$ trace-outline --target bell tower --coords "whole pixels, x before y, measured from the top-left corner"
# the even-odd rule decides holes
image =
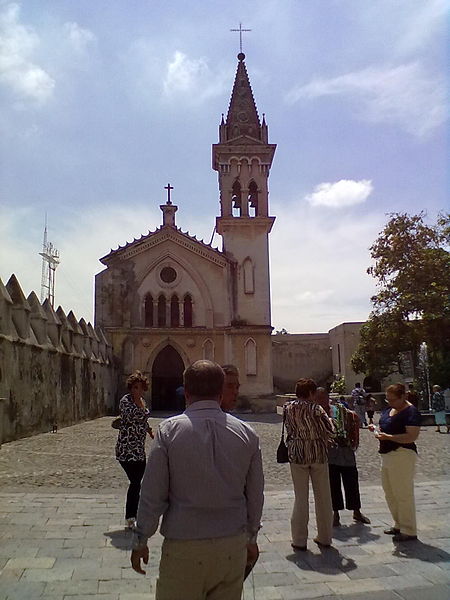
[[[268,235],[276,218],[269,216],[268,195],[268,178],[276,146],[268,143],[268,129],[264,115],[260,122],[245,64],[245,56],[241,51],[238,55],[238,65],[226,120],[223,115],[219,130],[219,143],[212,146],[212,167],[217,171],[220,195],[220,215],[216,220],[216,229],[223,239],[223,250],[236,264],[232,288],[233,320],[239,324],[271,327],[270,302],[270,285]]]

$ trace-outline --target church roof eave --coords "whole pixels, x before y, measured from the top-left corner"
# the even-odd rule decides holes
[[[187,232],[183,232],[180,228],[174,227],[162,226],[137,239],[136,238],[132,241],[111,251],[106,255],[100,258],[100,262],[106,266],[109,266],[110,262],[116,259],[126,259],[132,257],[128,255],[130,250],[136,250],[136,254],[147,249],[147,243],[153,239],[156,241],[160,234],[170,230],[173,234],[174,241],[178,237],[183,238],[196,245],[204,251],[211,253],[211,257],[220,258],[228,262],[229,260],[225,253],[214,247],[210,244],[205,243],[203,240],[199,240]]]

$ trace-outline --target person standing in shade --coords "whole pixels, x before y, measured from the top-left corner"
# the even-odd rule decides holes
[[[353,409],[359,417],[360,425],[361,428],[367,425],[365,415],[366,395],[365,391],[362,387],[361,389],[361,385],[358,381],[351,393]]]
[[[339,402],[334,402],[330,407],[330,401],[328,393],[324,388],[318,388],[316,400],[325,411],[332,419],[335,431],[334,443],[328,448],[328,464],[333,513],[333,527],[340,527],[340,518],[339,511],[344,509],[344,501],[342,493],[342,486],[344,487],[345,499],[345,509],[353,511],[353,520],[365,524],[370,524],[370,520],[361,512],[361,505],[358,476],[355,453],[359,444],[359,420],[355,412],[348,409]]]
[[[200,359],[185,370],[184,381],[187,408],[184,413],[161,422],[149,456],[143,481],[131,561],[134,570],[142,574],[141,560],[147,565],[149,556],[147,541],[156,531],[162,514],[160,533],[164,535],[155,600],[240,600],[246,564],[252,564],[258,556],[257,536],[262,515],[264,483],[261,454],[258,437],[250,426],[223,411],[220,404],[224,381],[224,372],[218,364]]]
[[[448,434],[450,430],[450,426],[447,425],[446,421],[445,398],[443,394],[439,385],[434,385],[432,389],[433,389],[432,402],[431,402],[434,413],[436,429],[436,433],[437,432],[441,433],[440,427],[442,426],[446,427]]]
[[[366,407],[365,405],[368,420],[369,424],[373,424],[373,419],[375,412],[376,404],[375,400],[372,395],[368,392],[366,399]]]
[[[226,412],[231,412],[235,409],[238,397],[240,385],[239,378],[239,373],[238,369],[235,365],[227,364],[228,365],[221,365],[225,375],[222,395],[221,406],[222,410]]]
[[[327,452],[329,444],[333,436],[333,425],[323,408],[316,403],[316,395],[317,385],[312,379],[299,379],[294,390],[298,399],[283,405],[286,433],[286,442],[294,490],[295,500],[291,520],[292,546],[294,550],[305,551],[307,547],[309,512],[309,481],[311,480],[313,489],[315,505],[317,530],[318,534],[314,540],[319,546],[330,547],[332,540],[332,507],[327,458]]]
[[[415,408],[419,409],[419,396],[417,392],[415,390],[414,386],[411,382],[408,386],[407,399]]]
[[[374,425],[368,426],[380,442],[379,450],[382,460],[381,478],[386,500],[394,522],[392,526],[383,532],[389,535],[393,535],[394,542],[406,542],[416,540],[417,536],[416,516],[414,494],[414,474],[417,455],[417,448],[415,442],[420,432],[420,413],[406,398],[406,387],[399,383],[386,387],[386,397],[389,407],[385,409],[381,415],[379,423],[380,430],[378,433]]]
[[[116,458],[126,473],[130,483],[127,493],[125,516],[127,526],[131,529],[135,523],[140,495],[141,483],[146,464],[145,444],[147,433],[153,438],[152,430],[148,425],[148,420],[150,413],[146,405],[143,395],[148,388],[148,380],[139,370],[126,379],[129,393],[122,397],[119,403],[120,424],[118,437],[116,445]]]

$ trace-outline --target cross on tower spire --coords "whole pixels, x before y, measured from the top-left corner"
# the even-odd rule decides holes
[[[244,29],[243,30],[242,25],[240,22],[239,27],[239,29],[230,29],[231,32],[239,32],[240,36],[240,53],[242,53],[242,33],[245,32],[249,32],[253,30],[249,29]]]
[[[167,204],[170,205],[172,204],[170,196],[171,196],[171,190],[175,189],[169,184],[171,183],[168,183],[168,185],[163,188],[166,189],[168,194]]]

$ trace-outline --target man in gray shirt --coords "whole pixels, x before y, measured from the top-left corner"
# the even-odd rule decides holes
[[[258,551],[256,540],[262,513],[264,484],[259,439],[250,426],[221,410],[220,405],[224,373],[219,365],[202,359],[187,368],[183,376],[187,408],[183,414],[163,421],[159,427],[149,455],[146,469],[142,483],[135,538],[131,561],[134,570],[142,574],[141,559],[147,565],[149,553],[146,540],[155,533],[162,514],[160,530],[165,539],[163,543],[156,592],[156,600],[239,600],[241,596],[245,565],[257,559]]]

